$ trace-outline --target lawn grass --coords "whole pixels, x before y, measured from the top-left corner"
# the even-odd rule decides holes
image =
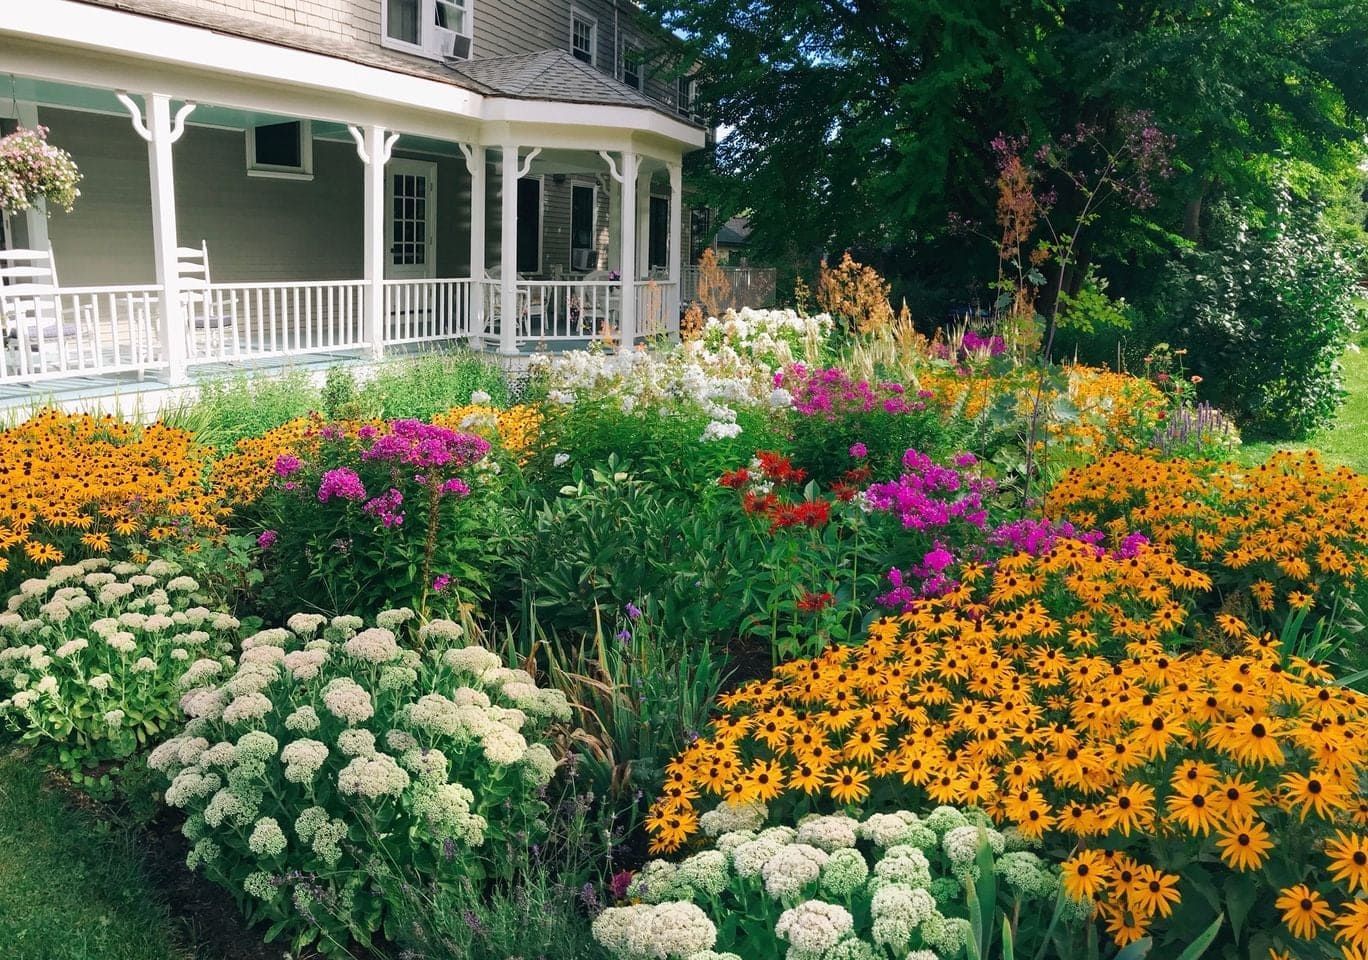
[[[42,768],[24,755],[0,751],[0,956],[26,960],[184,960],[189,954],[178,946],[181,939],[167,908],[154,897],[134,835],[74,807],[68,798],[45,783]]]
[[[1338,412],[1334,424],[1318,432],[1306,441],[1295,443],[1249,443],[1242,446],[1236,456],[1241,462],[1251,465],[1264,461],[1276,450],[1300,450],[1314,448],[1322,454],[1326,463],[1332,466],[1347,466],[1360,473],[1368,473],[1368,337],[1346,352],[1343,361],[1347,397]]]

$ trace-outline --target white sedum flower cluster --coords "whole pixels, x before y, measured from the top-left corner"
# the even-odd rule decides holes
[[[237,621],[198,605],[174,565],[156,561],[146,567],[94,558],[79,563],[52,567],[46,577],[29,579],[7,600],[0,616],[0,723],[36,745],[51,760],[72,771],[106,761],[118,761],[132,754],[146,738],[180,721],[174,690],[193,688],[232,666],[228,655],[236,646]]]
[[[769,919],[776,941],[787,946],[786,960],[928,960],[961,955],[969,934],[965,887],[970,882],[984,844],[993,857],[1000,895],[1022,904],[1033,902],[1047,911],[1058,891],[1058,870],[1030,851],[1014,850],[981,811],[939,807],[924,817],[908,811],[872,814],[860,820],[843,814],[804,816],[796,826],[761,827],[767,815],[764,805],[720,805],[699,821],[713,845],[677,863],[650,860],[634,877],[626,895],[639,905],[606,911],[594,925],[595,939],[620,960],[675,956],[696,960],[685,953],[651,952],[665,949],[652,938],[654,920],[671,907],[712,912],[720,930],[735,930],[728,918],[745,915],[749,924]],[[745,951],[745,940],[708,944],[705,949]]]
[[[427,657],[404,644],[418,630],[412,610],[385,611],[371,626],[357,618],[295,615],[286,628],[265,628],[245,639],[235,667],[202,660],[187,665],[182,705],[189,719],[183,733],[152,750],[148,764],[168,777],[167,803],[186,811],[186,834],[193,844],[189,863],[222,884],[256,899],[267,914],[303,929],[309,918],[292,906],[300,875],[322,888],[331,909],[356,911],[350,922],[372,925],[383,923],[369,903],[355,903],[351,892],[366,885],[379,862],[414,882],[432,882],[455,857],[474,858],[473,850],[537,843],[547,810],[538,793],[554,776],[558,761],[546,741],[549,725],[570,720],[570,707],[561,693],[540,689],[529,673],[505,667],[497,653],[467,644],[463,631],[442,620],[423,627]],[[711,881],[703,860],[688,875],[702,888]],[[725,856],[711,874],[714,887],[725,877]]]

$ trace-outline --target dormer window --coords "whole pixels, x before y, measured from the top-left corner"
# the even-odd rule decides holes
[[[642,50],[629,44],[623,47],[621,78],[626,85],[638,90],[642,90],[644,72]]]
[[[591,65],[596,65],[597,39],[597,21],[578,10],[572,10],[571,19],[571,51],[573,56],[582,61]]]
[[[465,59],[470,57],[472,29],[472,0],[382,0],[382,44],[387,47],[436,59],[456,58]]]

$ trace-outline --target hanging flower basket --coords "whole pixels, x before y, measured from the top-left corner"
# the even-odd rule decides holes
[[[70,212],[80,194],[77,185],[83,178],[70,154],[46,141],[46,128],[39,126],[31,129],[20,127],[10,134],[0,138],[0,210],[9,213],[20,212],[31,207],[40,199],[46,199],[49,204]]]

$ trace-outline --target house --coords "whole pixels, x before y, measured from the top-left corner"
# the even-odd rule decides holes
[[[750,241],[751,228],[748,216],[733,216],[726,221],[714,236],[713,245],[719,264],[730,265],[746,265]]]
[[[6,325],[0,387],[77,377],[155,377],[179,385],[198,367],[316,354],[371,355],[461,339],[510,354],[612,334],[622,345],[677,330],[681,253],[686,243],[681,158],[705,144],[706,131],[691,110],[693,80],[669,62],[669,40],[625,0],[28,0],[0,5],[0,119],[0,124],[47,127],[49,141],[71,153],[84,175],[77,208],[70,214],[36,210],[9,218],[4,246],[29,253],[0,253],[0,321]]]

